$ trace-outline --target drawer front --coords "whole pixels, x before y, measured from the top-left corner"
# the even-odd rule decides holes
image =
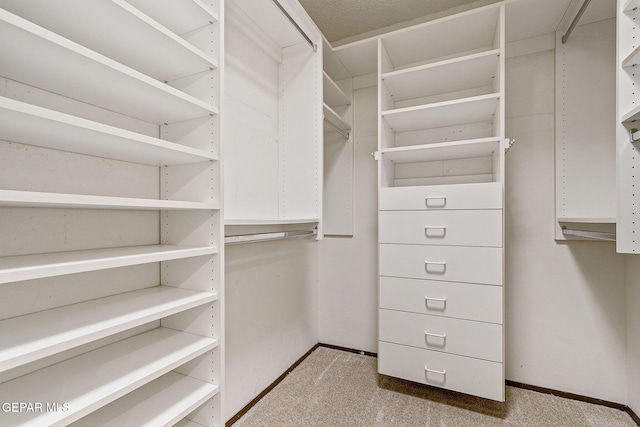
[[[502,325],[406,312],[382,309],[379,312],[379,339],[383,341],[400,344],[453,354],[498,362],[503,362],[503,340]]]
[[[411,279],[391,277],[380,277],[380,288],[379,293],[380,308],[464,319],[503,324],[503,290],[502,286],[483,285],[466,283]]]
[[[381,244],[379,252],[380,260],[380,275],[387,276],[486,284],[502,285],[502,248],[442,246],[389,244]]]
[[[383,342],[379,342],[378,355],[378,373],[420,383],[443,388],[499,401],[504,401],[504,382],[503,365],[500,363],[449,354]]]
[[[429,244],[434,245],[450,245],[502,247],[502,210],[455,210],[451,211],[380,211],[379,218],[379,243]]]
[[[503,205],[502,185],[498,183],[476,183],[474,184],[444,185],[408,187],[388,187],[379,189],[379,210],[439,210],[462,209],[502,209]]]

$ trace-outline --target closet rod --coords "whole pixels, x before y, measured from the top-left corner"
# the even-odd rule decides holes
[[[564,44],[568,41],[569,37],[583,14],[589,4],[591,0],[585,0],[578,12],[576,16],[569,27],[567,31],[563,36],[561,40],[562,40],[562,44]]]
[[[227,245],[241,244],[284,239],[302,237],[313,235],[317,235],[317,230],[305,230],[289,231],[277,232],[261,233],[241,235],[226,236],[224,241],[226,246]]]
[[[345,139],[349,139],[349,132],[344,130],[340,128],[329,120],[325,119],[324,121],[329,125],[336,131],[342,135]]]
[[[578,230],[562,228],[564,229],[562,231],[564,235],[568,235],[589,238],[598,240],[611,241],[616,241],[616,233],[594,231]]]
[[[315,53],[317,50],[317,46],[307,35],[304,31],[289,14],[279,2],[278,0],[271,0],[273,4],[277,7],[284,16],[290,23],[300,34],[307,42]]]

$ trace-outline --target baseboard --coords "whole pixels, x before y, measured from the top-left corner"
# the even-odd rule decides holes
[[[560,397],[613,408],[623,411],[629,414],[633,421],[640,426],[640,418],[629,406],[595,398],[533,385],[507,380],[506,385],[513,387],[530,390],[546,394],[554,395]],[[300,358],[270,385],[248,404],[235,415],[226,422],[225,426],[229,427],[237,421],[285,378],[290,373],[315,350],[319,347],[322,347],[374,357],[378,357],[376,353],[369,352],[323,343],[318,343]]]

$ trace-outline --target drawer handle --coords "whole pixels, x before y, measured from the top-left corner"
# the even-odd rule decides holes
[[[425,236],[428,237],[441,237],[439,238],[445,237],[446,233],[446,226],[425,226]]]
[[[440,334],[430,333],[427,331],[425,331],[425,335],[439,338],[446,339],[446,333]]]
[[[429,197],[425,198],[425,202],[427,207],[445,207],[446,205],[446,197],[442,196],[437,196],[439,197]]]
[[[446,369],[441,371],[430,369],[429,369],[426,364],[425,367],[424,366],[426,372],[431,373],[437,374],[445,376],[446,374]]]
[[[446,262],[425,261],[425,269],[427,273],[431,273],[442,274],[446,273]]]
[[[446,302],[447,300],[447,298],[446,297],[442,298],[438,298],[434,297],[425,296],[425,300],[427,301],[431,301]]]

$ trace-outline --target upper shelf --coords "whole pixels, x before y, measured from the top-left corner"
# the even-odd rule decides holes
[[[89,2],[81,0],[69,0],[53,2],[41,1],[34,7],[33,3],[19,0],[0,0],[0,4],[6,10],[92,50],[161,81],[169,81],[217,67],[217,60],[206,54],[155,20],[123,0],[96,0]]]
[[[0,96],[0,139],[13,142],[18,142],[53,149],[136,163],[158,166],[182,164],[217,160],[217,154],[166,141],[118,128],[69,115]]]
[[[348,133],[351,129],[351,125],[343,119],[331,108],[325,104],[323,106],[323,113],[325,121],[329,122],[332,126],[331,125],[332,130],[340,130]]]
[[[623,7],[623,11],[626,12],[630,11],[636,8],[640,7],[640,0],[627,0],[626,4]]]
[[[347,68],[348,72],[354,77],[367,75],[377,72],[377,38],[375,38],[336,47],[333,51],[343,65]]]
[[[323,38],[323,67],[325,71],[330,77],[332,79],[336,81],[347,79],[352,77],[348,70],[335,53],[333,48],[325,38]]]
[[[0,49],[6,57],[11,57],[12,61],[0,61],[0,73],[3,77],[56,93],[65,94],[65,96],[152,123],[169,123],[217,114],[215,107],[198,99],[47,30],[8,12],[0,8],[0,30],[4,34],[0,39]]]
[[[488,86],[493,85],[498,68],[500,49],[489,51],[435,63],[382,74],[381,78],[389,92],[393,97],[395,102],[438,94]]]
[[[427,144],[415,146],[407,146],[382,149],[380,153],[386,158],[396,163],[406,163],[436,161],[491,156],[496,150],[500,149],[500,140],[497,138],[482,138],[473,140],[445,142],[441,143]]]
[[[323,99],[326,104],[333,108],[340,106],[345,106],[351,104],[351,100],[334,81],[328,74],[327,72],[323,72]]]
[[[202,0],[125,0],[150,17],[166,26],[169,30],[181,36],[187,33],[207,26],[219,20],[219,14]],[[174,13],[178,9],[181,13]]]
[[[491,122],[496,112],[500,96],[498,93],[474,97],[424,105],[384,111],[381,114],[383,119],[396,133],[434,128],[438,128],[463,124]]]

